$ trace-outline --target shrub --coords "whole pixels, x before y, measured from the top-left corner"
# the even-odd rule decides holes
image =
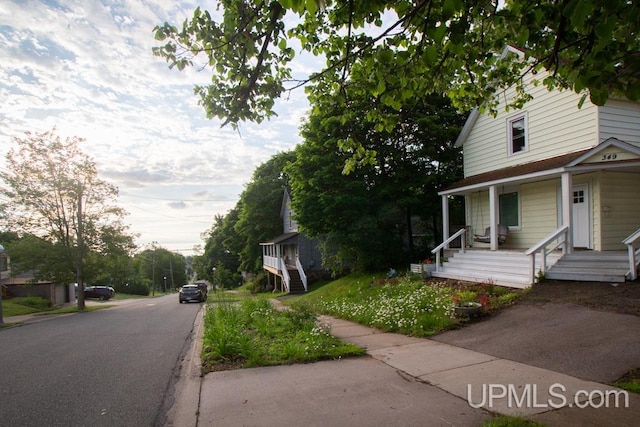
[[[254,294],[272,291],[273,289],[272,284],[270,290],[267,275],[264,271],[257,274],[252,278],[248,281],[247,288],[250,293]]]
[[[124,284],[118,284],[114,285],[114,290],[118,293],[128,294],[135,295],[148,296],[150,292],[150,288],[149,284],[142,281],[137,281]]]
[[[18,304],[37,309],[42,311],[50,309],[53,306],[50,300],[35,296],[28,296],[26,297],[14,298],[13,302]]]

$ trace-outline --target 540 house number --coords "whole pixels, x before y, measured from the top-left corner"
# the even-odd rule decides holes
[[[617,154],[615,153],[610,153],[608,154],[603,154],[601,160],[605,161],[610,160],[616,160],[617,158]]]

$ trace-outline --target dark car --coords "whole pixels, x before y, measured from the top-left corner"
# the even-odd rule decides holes
[[[179,303],[187,302],[191,301],[204,302],[206,298],[205,297],[201,289],[196,285],[185,285],[180,288],[179,294]]]
[[[203,294],[206,301],[208,294],[208,287],[207,283],[203,282],[197,282],[194,284],[199,287]]]
[[[104,286],[89,286],[84,289],[84,295],[85,299],[88,298],[94,298],[102,300],[109,300],[115,295],[115,291],[112,287]]]

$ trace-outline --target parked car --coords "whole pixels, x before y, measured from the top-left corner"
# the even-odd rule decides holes
[[[195,284],[199,287],[203,294],[205,299],[206,300],[208,296],[208,287],[207,283],[203,282],[196,282]]]
[[[112,298],[116,294],[114,288],[106,286],[88,286],[90,287],[85,287],[84,291],[84,295],[85,299],[90,298],[96,298],[102,300],[108,300]]]
[[[201,289],[196,285],[185,285],[180,288],[179,294],[179,303],[187,302],[191,301],[204,302],[206,298]]]

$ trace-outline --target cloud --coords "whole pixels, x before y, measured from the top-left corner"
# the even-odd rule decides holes
[[[122,195],[118,201],[130,214],[127,219],[133,231],[141,234],[140,243],[156,241],[168,248],[201,245],[200,233],[210,227],[216,214],[224,214],[231,209],[257,166],[279,152],[292,149],[299,141],[298,126],[308,107],[302,90],[293,93],[290,99],[275,103],[279,116],[261,124],[241,124],[239,133],[229,127],[221,128],[220,120],[208,120],[193,91],[193,85],[210,83],[210,73],[205,69],[169,70],[163,59],[152,56],[151,48],[157,44],[153,37],[153,27],[166,21],[179,26],[199,6],[212,10],[215,2],[193,1],[174,2],[159,0],[125,2],[115,1],[89,2],[83,0],[53,1],[10,1],[0,4],[0,158],[0,168],[4,168],[4,157],[14,137],[24,136],[24,132],[45,132],[55,127],[60,137],[75,136],[85,138],[82,149],[95,159],[100,176],[119,187]]]

